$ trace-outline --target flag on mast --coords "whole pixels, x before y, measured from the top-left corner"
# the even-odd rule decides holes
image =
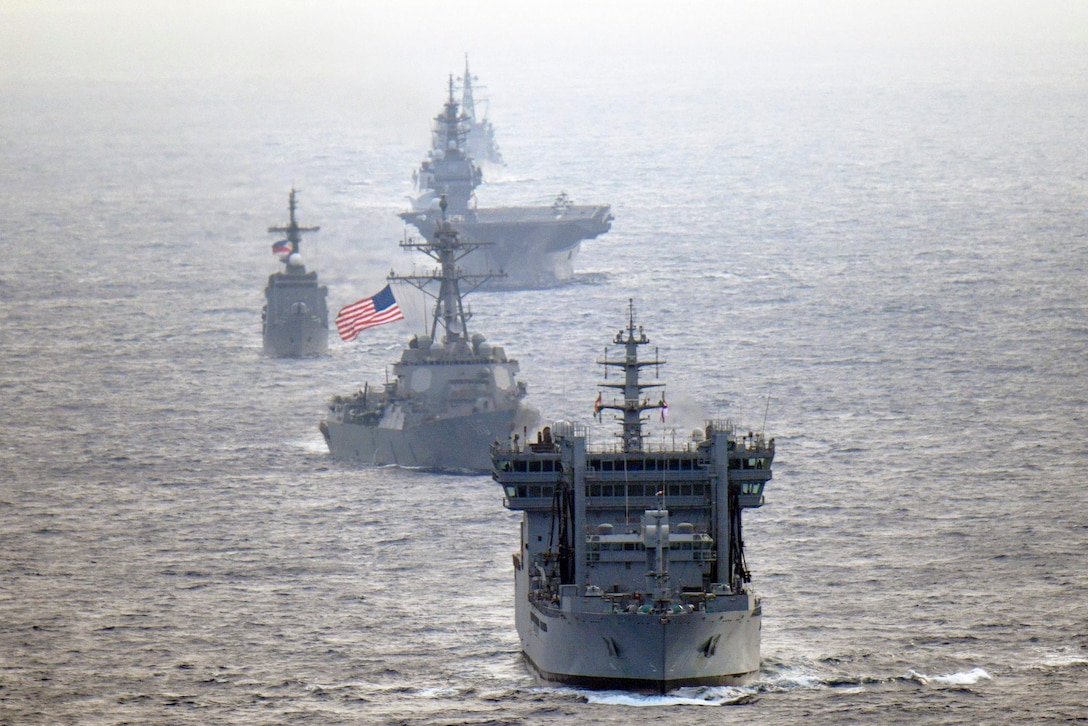
[[[353,341],[362,330],[405,318],[396,301],[389,285],[386,285],[380,292],[371,297],[365,298],[342,308],[337,315],[335,321],[340,337],[345,341]]]

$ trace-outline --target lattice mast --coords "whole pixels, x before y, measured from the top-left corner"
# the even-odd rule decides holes
[[[472,315],[463,302],[463,297],[491,279],[505,277],[505,272],[477,274],[469,274],[462,271],[457,263],[468,254],[489,243],[473,242],[462,239],[452,225],[446,219],[447,202],[444,194],[440,200],[442,219],[438,224],[432,241],[408,239],[399,243],[402,248],[419,250],[439,263],[439,267],[428,275],[399,275],[391,270],[388,281],[403,281],[422,291],[436,301],[430,328],[431,339],[437,341],[437,330],[441,327],[443,334],[442,343],[447,344],[469,339],[467,324]],[[462,290],[462,282],[467,283],[467,289]],[[432,290],[437,282],[437,293]]]
[[[622,431],[619,435],[622,439],[623,452],[628,453],[641,452],[643,448],[642,424],[649,418],[642,415],[644,411],[667,408],[663,392],[660,402],[650,403],[647,397],[641,396],[644,390],[654,388],[664,388],[664,383],[656,382],[644,383],[640,381],[640,371],[643,367],[652,366],[658,367],[666,362],[658,359],[656,350],[653,360],[639,360],[638,347],[650,343],[641,326],[636,327],[633,298],[629,302],[629,322],[626,330],[619,330],[613,342],[623,347],[623,359],[611,359],[607,348],[603,360],[597,360],[598,364],[604,366],[606,380],[609,366],[623,370],[623,383],[600,382],[598,387],[622,390],[624,402],[606,402],[598,395],[597,411],[612,410],[621,412]]]

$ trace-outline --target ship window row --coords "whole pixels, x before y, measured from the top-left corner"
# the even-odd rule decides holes
[[[606,472],[659,471],[694,471],[702,468],[697,460],[689,457],[679,458],[640,458],[631,459],[608,459],[588,460],[587,469]]]
[[[518,498],[553,498],[554,486],[530,485],[524,485],[505,485],[506,496],[511,499]]]
[[[733,470],[742,469],[765,469],[769,468],[766,459],[757,457],[757,458],[730,458],[728,468]]]
[[[706,496],[708,492],[708,483],[704,481],[688,483],[671,483],[664,487],[659,484],[641,483],[592,484],[587,486],[587,496],[594,497],[653,497],[662,494],[667,497]]]
[[[548,459],[528,458],[526,459],[503,460],[498,463],[498,470],[502,472],[533,473],[544,473],[561,471],[561,462],[555,459]]]

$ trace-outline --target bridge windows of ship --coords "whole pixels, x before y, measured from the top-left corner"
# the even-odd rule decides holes
[[[561,471],[561,462],[556,458],[549,459],[536,457],[531,458],[505,459],[497,462],[496,468],[500,472],[527,473],[552,473]]]
[[[538,499],[545,498],[549,500],[553,497],[554,487],[550,485],[529,485],[525,484],[515,485],[507,484],[505,487],[505,492],[508,499],[525,498],[533,498]]]
[[[681,457],[645,458],[640,456],[633,458],[602,458],[587,460],[587,469],[591,471],[610,472],[667,471],[701,471],[705,465],[695,457]]]
[[[730,458],[728,468],[731,470],[740,470],[769,469],[770,467],[766,458],[758,457],[750,458]]]

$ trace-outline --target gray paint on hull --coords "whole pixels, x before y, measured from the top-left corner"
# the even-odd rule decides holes
[[[322,429],[331,454],[336,459],[362,462],[368,464],[460,470],[486,471],[490,469],[489,446],[495,440],[506,441],[514,431],[521,432],[521,418],[532,415],[528,408],[520,406],[517,410],[495,411],[407,426],[403,430],[389,429],[357,423],[345,423],[331,420],[325,421]]]

